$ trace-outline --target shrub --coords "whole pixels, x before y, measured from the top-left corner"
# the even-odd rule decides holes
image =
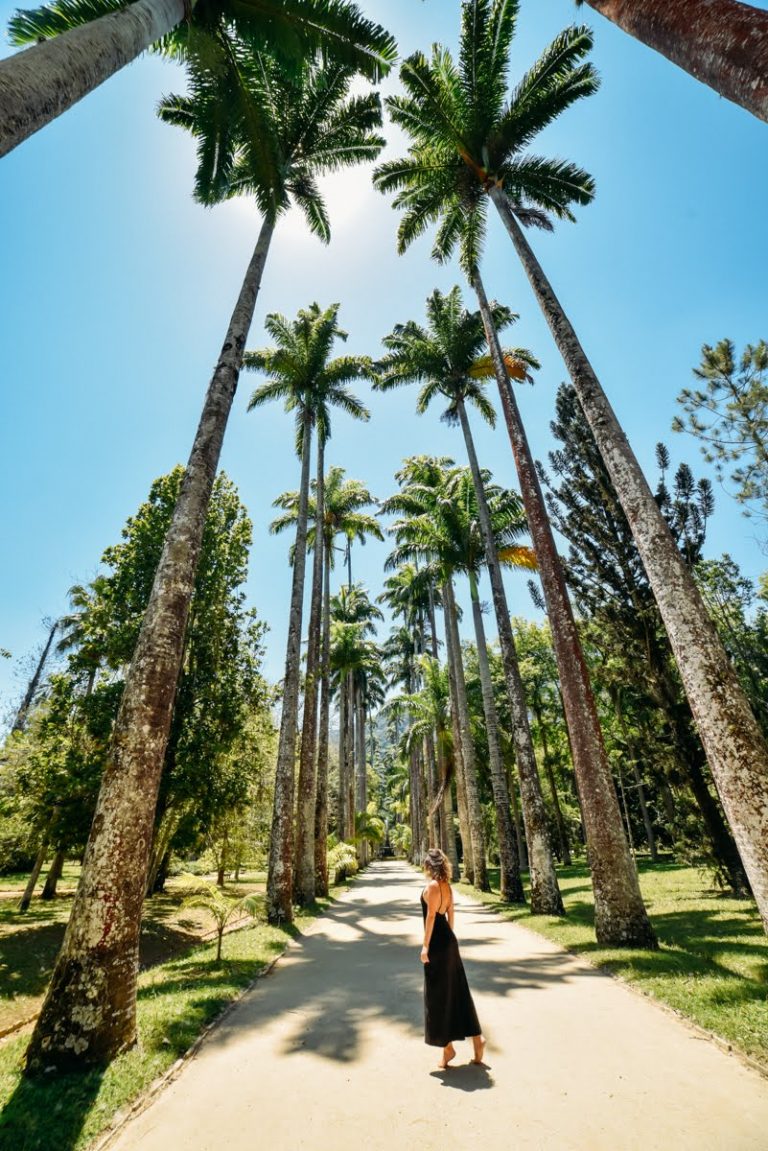
[[[356,873],[359,869],[356,849],[352,844],[345,842],[339,842],[328,853],[328,871],[333,883],[340,883]]]

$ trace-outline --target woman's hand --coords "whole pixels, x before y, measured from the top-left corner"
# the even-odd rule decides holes
[[[421,950],[420,957],[422,964],[429,964],[428,948],[424,945]]]

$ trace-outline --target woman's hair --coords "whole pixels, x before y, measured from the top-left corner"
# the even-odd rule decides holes
[[[443,851],[438,848],[431,848],[427,853],[423,861],[423,868],[432,878],[446,882],[450,882],[452,875],[452,866],[450,861]]]

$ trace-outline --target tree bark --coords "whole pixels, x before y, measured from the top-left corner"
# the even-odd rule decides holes
[[[565,866],[570,866],[572,861],[565,822],[560,804],[556,781],[549,753],[549,749],[543,713],[540,706],[534,703],[533,710],[539,725],[542,746],[543,764],[550,788],[560,844],[561,857]]]
[[[311,410],[304,407],[300,489],[292,574],[292,584],[280,730],[279,737],[268,867],[266,904],[268,923],[275,925],[293,922],[293,884],[294,802],[300,680],[300,652],[306,560],[312,423]]]
[[[32,900],[38,879],[46,858],[50,836],[50,823],[46,830],[35,858],[34,863],[23,894],[19,904],[18,911],[22,914],[28,910]]]
[[[23,699],[18,710],[10,733],[22,732],[25,726],[27,715],[35,697],[58,625],[56,620],[51,627],[48,637],[33,675],[29,683]]]
[[[474,869],[472,851],[472,843],[469,826],[464,783],[465,773],[456,678],[456,659],[452,639],[451,629],[448,620],[448,610],[444,602],[443,609],[446,638],[446,651],[451,701],[451,713],[459,830],[462,846],[464,878],[469,884],[474,884]]]
[[[521,872],[530,872],[527,848],[521,818],[513,769],[512,764],[507,771],[508,785],[514,827]]]
[[[157,797],[203,531],[227,421],[237,385],[245,341],[250,326],[274,224],[264,220],[208,391],[174,514],[166,538],[115,723],[109,760],[104,774],[80,880],[59,958],[27,1054],[27,1072],[36,1073],[48,1066],[75,1067],[107,1061],[136,1041],[136,982],[139,932]]]
[[[525,903],[520,867],[510,810],[510,801],[506,775],[501,754],[498,719],[493,691],[486,639],[476,577],[470,572],[469,581],[479,669],[489,755],[491,782],[493,792],[500,861],[500,892],[502,900],[513,903]]]
[[[318,432],[317,447],[315,542],[307,652],[297,806],[295,900],[300,905],[309,905],[315,900],[315,833],[317,793],[318,694],[320,666],[324,555],[324,436]]]
[[[485,490],[464,403],[459,401],[458,410],[472,476],[491,587],[506,685],[510,704],[516,759],[521,788],[521,803],[529,855],[532,914],[559,916],[565,914],[557,881],[547,820],[528,717],[528,712],[504,587]],[[499,770],[504,777],[499,754]]]
[[[62,874],[63,868],[65,861],[65,851],[59,848],[54,857],[52,863],[47,875],[41,895],[41,899],[47,901],[55,899],[57,890],[57,886]]]
[[[355,695],[353,674],[350,672],[347,677],[346,685],[347,697],[347,706],[346,710],[347,728],[345,775],[345,785],[346,789],[345,802],[346,816],[345,839],[351,843],[355,834],[355,796],[354,792],[355,778],[354,768],[355,762]]]
[[[346,836],[347,820],[347,785],[346,781],[348,728],[347,713],[348,698],[347,683],[347,673],[341,671],[339,681],[339,738],[338,761],[338,807],[337,811],[338,827],[338,836],[340,840],[344,840]]]
[[[4,155],[61,114],[168,33],[185,18],[185,0],[136,0],[115,13],[104,16],[12,55],[0,62],[0,156]],[[196,1],[190,0],[190,9]]]
[[[332,542],[325,538],[324,548],[323,604],[320,677],[321,685],[315,820],[315,856],[316,894],[327,896],[329,891],[327,857],[328,815],[328,770],[330,714],[330,553]]]
[[[363,685],[358,683],[356,693],[356,749],[355,798],[356,812],[366,815],[367,803],[366,751],[365,742],[365,718],[366,712]],[[358,857],[360,862],[363,866],[367,861],[367,841],[360,839],[358,846]]]
[[[641,896],[636,868],[629,852],[585,662],[557,550],[527,438],[509,380],[480,275],[474,277],[495,372],[548,611],[563,696],[566,717],[584,815],[595,901],[595,925],[598,942],[610,946],[657,947],[656,941]]]
[[[569,320],[526,239],[501,188],[493,188],[490,192],[512,239],[566,365],[580,403],[626,515],[670,641],[723,807],[730,824],[766,930],[768,926],[768,745],[751,710],[693,578],[678,549],[626,437]]]
[[[472,854],[474,877],[473,884],[480,891],[490,891],[486,862],[486,848],[478,790],[476,758],[471,730],[454,594],[452,582],[449,578],[444,585],[443,592],[447,628],[450,628],[450,639],[455,671],[456,699],[464,770],[464,786]]]
[[[764,121],[768,120],[768,11],[735,0],[587,0],[589,5],[623,30],[658,52],[722,96],[740,105]]]

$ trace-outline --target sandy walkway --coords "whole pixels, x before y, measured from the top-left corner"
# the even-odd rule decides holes
[[[462,897],[457,909],[456,928],[479,1015],[488,1039],[487,1070],[469,1066],[470,1044],[459,1044],[459,1066],[447,1072],[434,1071],[437,1051],[422,1044],[419,877],[402,864],[376,864],[212,1034],[175,1081],[110,1144],[115,1151],[352,1151],[436,1151],[451,1147],[559,1151],[768,1151],[768,1082],[654,1006],[530,932],[495,918],[488,910]]]

